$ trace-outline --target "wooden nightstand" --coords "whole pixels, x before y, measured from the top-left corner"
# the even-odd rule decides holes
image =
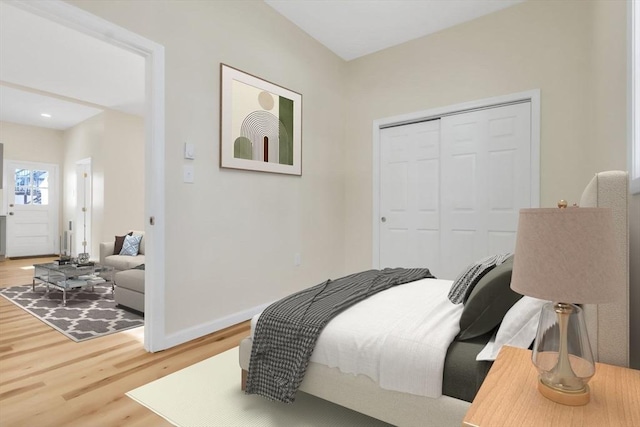
[[[640,426],[640,371],[605,364],[597,363],[595,376],[590,380],[591,402],[584,406],[564,406],[551,401],[542,396],[537,389],[538,374],[531,361],[531,351],[504,346],[503,347],[468,411],[463,422],[463,426],[493,427],[502,426],[556,426],[633,427]]]

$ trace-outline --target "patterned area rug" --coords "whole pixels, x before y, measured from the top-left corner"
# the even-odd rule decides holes
[[[139,315],[117,307],[114,300],[111,285],[105,286],[95,285],[93,292],[90,288],[67,291],[67,305],[62,307],[62,292],[51,287],[47,293],[47,287],[37,284],[34,292],[30,284],[0,289],[0,294],[7,299],[73,340],[79,342],[144,325],[144,318]]]

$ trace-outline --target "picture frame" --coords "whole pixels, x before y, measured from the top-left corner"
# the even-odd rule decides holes
[[[295,175],[302,175],[302,95],[222,63],[220,67],[221,80],[220,129],[220,167],[265,172]]]

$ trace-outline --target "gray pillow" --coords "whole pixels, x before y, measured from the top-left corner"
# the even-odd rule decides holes
[[[465,302],[460,321],[460,332],[457,339],[462,340],[473,338],[484,334],[490,331],[500,324],[505,314],[522,296],[510,289],[510,284],[513,265],[513,256],[494,268],[481,278]]]

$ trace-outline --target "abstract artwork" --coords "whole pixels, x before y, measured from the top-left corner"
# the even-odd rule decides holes
[[[220,150],[221,167],[297,175],[301,175],[301,118],[302,96],[299,94],[221,63],[221,133]]]

